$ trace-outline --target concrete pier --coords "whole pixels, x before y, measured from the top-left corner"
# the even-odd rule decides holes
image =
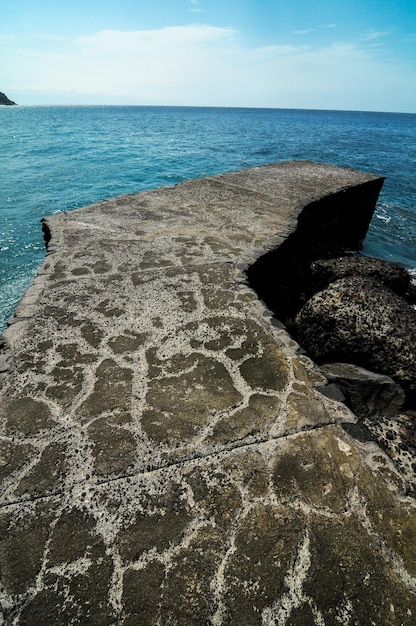
[[[245,270],[263,254],[285,242],[300,224],[310,224],[311,236],[328,227],[358,241],[365,233],[383,180],[378,176],[317,163],[292,161],[183,183],[177,186],[115,198],[45,220],[48,252],[41,271],[21,302],[1,344],[0,455],[0,599],[4,624],[38,626],[75,624],[105,626],[196,625],[413,625],[416,620],[416,524],[414,500],[406,496],[406,484],[377,443],[352,438],[343,426],[358,420],[346,407],[318,391],[328,382],[248,285]]]

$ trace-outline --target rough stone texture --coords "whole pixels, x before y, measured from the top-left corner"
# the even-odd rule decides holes
[[[378,374],[349,363],[328,363],[320,366],[320,370],[328,380],[336,383],[341,389],[354,413],[360,418],[372,417],[376,419],[380,416],[392,417],[398,414],[405,404],[405,395],[403,389],[388,376]]]
[[[16,318],[4,335],[0,420],[1,497],[0,502],[0,600],[5,624],[188,625],[356,624],[413,625],[416,611],[416,529],[413,500],[405,496],[407,485],[383,451],[373,442],[360,442],[345,433],[345,423],[353,426],[357,419],[347,408],[317,391],[327,382],[245,283],[244,269],[266,251],[282,243],[295,230],[297,217],[314,206],[321,218],[319,198],[325,198],[325,215],[330,215],[331,197],[345,194],[343,224],[348,223],[348,197],[357,197],[357,186],[376,198],[381,179],[368,174],[313,163],[290,163],[257,168],[121,198],[53,217],[45,225],[50,250],[42,269],[16,311]],[[375,206],[365,205],[367,218]]]
[[[414,397],[416,393],[416,372],[415,365],[416,343],[416,311],[405,300],[371,278],[353,277],[346,277],[333,282],[325,289],[312,296],[302,308],[296,318],[296,330],[300,342],[313,358],[321,362],[328,361],[340,361],[353,362],[382,374],[390,376]]]
[[[404,410],[406,398],[403,389],[389,377],[375,373],[349,363],[328,363],[320,366],[321,371],[332,384],[336,384],[341,393],[342,400],[346,402],[360,421],[358,425],[347,425],[346,430],[351,433],[357,428],[364,440],[375,439],[389,455],[408,483],[409,492],[414,494],[416,490],[416,415],[414,411]],[[325,387],[322,392],[326,393]]]
[[[406,269],[390,262],[381,259],[365,257],[360,255],[350,255],[335,258],[319,260],[312,263],[311,268],[311,274],[313,287],[316,292],[325,288],[332,282],[345,277],[358,276],[372,278],[378,282],[383,284],[394,292],[399,295],[404,296],[408,290],[410,285],[410,276]]]
[[[321,365],[321,370],[331,383],[321,390],[326,396],[346,402],[360,420],[359,437],[373,438],[385,449],[405,477],[411,492],[415,491],[416,452],[415,421],[412,411],[401,412],[414,405],[416,399],[414,363],[416,344],[414,332],[416,317],[411,305],[415,302],[409,273],[403,268],[385,261],[350,254],[342,257],[314,261],[310,267],[310,297],[318,292],[296,317],[298,337],[316,359],[344,359],[365,365],[395,377],[396,383],[388,376],[371,372],[350,363],[330,363]]]

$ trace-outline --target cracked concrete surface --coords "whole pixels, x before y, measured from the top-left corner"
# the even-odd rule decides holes
[[[52,235],[44,265],[16,311],[15,321],[4,334],[0,415],[0,550],[2,619],[4,624],[191,625],[258,625],[414,624],[416,611],[416,530],[414,501],[406,497],[406,483],[376,444],[353,440],[341,426],[356,421],[354,414],[318,391],[326,380],[272,316],[245,282],[244,269],[266,251],[282,243],[294,230],[302,208],[322,198],[378,180],[373,175],[320,164],[296,162],[255,168],[107,201],[46,220]]]

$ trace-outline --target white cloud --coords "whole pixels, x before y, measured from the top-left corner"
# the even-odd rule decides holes
[[[163,51],[170,46],[185,46],[189,44],[198,44],[212,42],[232,41],[235,37],[237,32],[233,29],[217,27],[206,25],[190,25],[192,26],[165,27],[160,29],[143,31],[129,31],[107,30],[101,31],[93,35],[76,38],[74,42],[82,48],[88,48],[95,51],[113,53],[120,50],[138,51],[148,47],[160,47]]]
[[[191,12],[195,13],[199,13],[203,12],[202,8],[199,5],[199,0],[189,0],[191,5],[190,10]]]
[[[299,35],[305,35],[310,33],[315,32],[316,29],[310,28],[312,29],[296,30],[292,31],[292,34]]]
[[[293,33],[291,34],[300,35],[306,35],[311,33],[315,33],[320,31],[323,30],[336,28],[337,24],[333,23],[331,24],[326,24],[308,28],[303,29],[299,29],[291,31]]]
[[[370,41],[375,39],[379,39],[384,37],[390,34],[390,32],[388,31],[377,31],[369,30],[364,32],[362,36],[362,40],[366,41]]]
[[[321,47],[298,45],[274,45],[252,48],[246,47],[236,29],[196,24],[143,31],[122,31],[108,30],[62,42],[46,41],[39,47],[32,41],[10,43],[0,40],[0,53],[2,60],[3,85],[11,96],[25,91],[30,98],[31,89],[36,102],[42,102],[39,92],[44,94],[44,101],[65,102],[65,98],[72,102],[158,104],[247,106],[400,110],[400,101],[406,99],[416,109],[416,76],[408,74],[403,66],[383,62],[379,52],[375,55],[368,43],[336,43]]]

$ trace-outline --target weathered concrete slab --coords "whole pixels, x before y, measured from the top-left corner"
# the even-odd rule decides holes
[[[350,221],[369,221],[381,180],[369,174],[312,163],[289,163],[256,168],[108,201],[47,220],[52,236],[44,265],[16,312],[16,321],[5,333],[0,414],[0,524],[1,604],[6,624],[213,624],[414,624],[416,609],[416,528],[414,502],[405,496],[405,483],[375,443],[361,443],[348,436],[341,424],[357,420],[343,405],[323,396],[318,388],[327,382],[246,284],[244,269],[261,254],[283,242],[296,229],[297,219],[324,198],[328,209],[348,220],[348,199],[361,195],[362,207],[351,206]]]

